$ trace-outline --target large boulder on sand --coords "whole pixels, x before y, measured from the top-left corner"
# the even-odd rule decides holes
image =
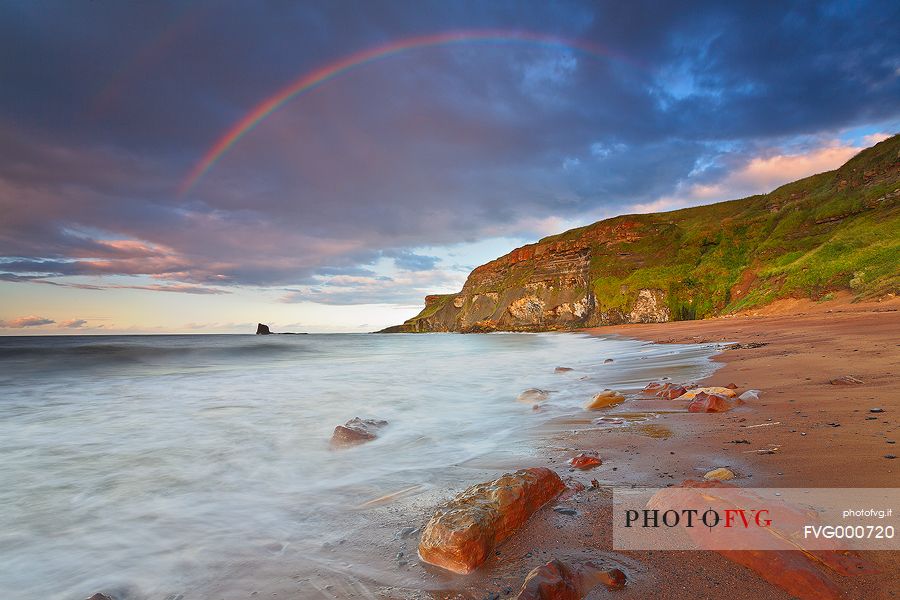
[[[618,568],[605,569],[590,562],[579,564],[568,564],[555,558],[547,563],[534,569],[528,574],[516,600],[580,600],[595,587],[601,583],[610,589],[621,589],[626,583],[626,575]]]
[[[388,421],[372,419],[362,419],[355,417],[344,424],[336,426],[331,439],[331,443],[333,447],[345,447],[359,444],[376,439],[376,432],[387,424]]]
[[[420,558],[426,562],[460,574],[467,574],[482,564],[498,544],[513,533],[536,511],[563,491],[566,487],[559,476],[549,468],[535,467],[504,475],[496,480],[472,486],[438,508],[425,527],[421,536],[418,551]]]

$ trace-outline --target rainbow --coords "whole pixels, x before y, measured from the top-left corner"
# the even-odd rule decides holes
[[[405,38],[351,54],[305,74],[253,107],[224,134],[215,143],[192,168],[178,188],[181,195],[188,193],[228,150],[267,117],[292,98],[309,91],[351,70],[377,60],[415,49],[469,42],[515,42],[565,48],[604,59],[615,58],[621,60],[625,59],[606,48],[586,41],[568,39],[532,32],[496,30],[464,30]]]

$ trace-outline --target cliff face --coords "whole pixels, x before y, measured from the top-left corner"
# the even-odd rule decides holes
[[[875,297],[898,292],[900,275],[900,136],[895,136],[859,154],[840,169],[787,184],[769,194],[667,213],[621,216],[556,235],[522,247],[473,270],[459,294],[426,296],[426,306],[418,316],[385,331],[404,332],[460,331],[543,331],[622,323],[644,323],[708,317],[762,305],[782,297],[822,298],[834,290],[851,290],[859,297]]]

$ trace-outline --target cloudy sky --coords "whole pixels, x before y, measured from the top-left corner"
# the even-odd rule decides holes
[[[365,331],[400,322],[417,312],[426,293],[457,291],[471,268],[541,236],[618,214],[664,210],[745,196],[841,164],[861,149],[900,129],[900,3],[885,2],[534,2],[236,1],[120,2],[116,0],[37,1],[0,3],[0,333],[201,332],[252,331],[257,321],[270,322],[276,330]]]

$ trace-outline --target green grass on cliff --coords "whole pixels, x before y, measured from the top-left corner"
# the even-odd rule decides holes
[[[895,136],[857,155],[841,168],[782,186],[769,194],[665,213],[618,217],[542,240],[577,240],[595,227],[628,223],[634,225],[641,239],[612,245],[598,244],[592,248],[591,275],[593,290],[601,310],[628,311],[641,288],[664,289],[674,319],[700,318],[763,305],[779,298],[792,297],[821,298],[832,291],[849,290],[860,300],[897,292],[900,287],[900,170],[900,136]]]
[[[432,316],[441,309],[457,295],[454,294],[442,294],[435,300],[421,311],[415,318],[426,318]]]
[[[672,319],[683,320],[708,317],[760,306],[778,299],[791,297],[821,300],[842,289],[852,292],[857,299],[869,299],[900,292],[900,134],[858,154],[838,170],[815,175],[783,186],[768,194],[664,213],[620,216],[546,238],[538,243],[561,242],[590,247],[590,285],[604,322],[614,322],[629,312],[641,288],[664,290]],[[520,288],[534,272],[534,263],[524,262],[505,273],[503,281],[490,281],[472,290],[477,293]],[[406,324],[435,315],[455,294],[436,301]]]

